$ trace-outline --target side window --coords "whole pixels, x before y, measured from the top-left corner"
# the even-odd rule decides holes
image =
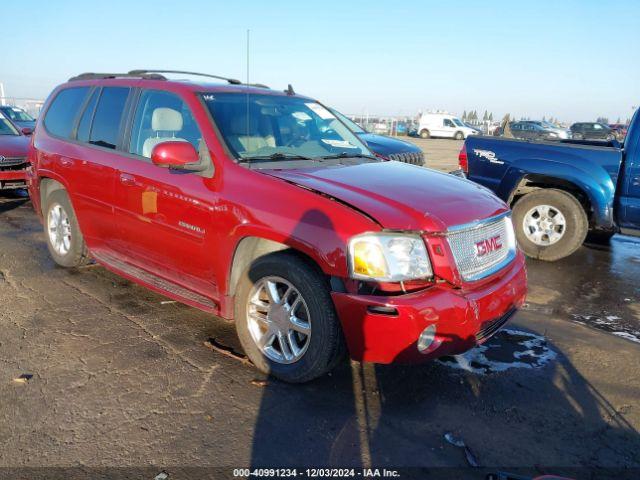
[[[89,90],[89,87],[76,87],[62,90],[56,96],[47,111],[44,120],[45,129],[53,135],[65,138],[69,138],[73,130],[75,120],[80,109]]]
[[[112,149],[116,149],[118,141],[120,129],[126,102],[130,89],[125,87],[105,87],[102,90],[95,113],[88,142],[94,145]]]
[[[157,144],[168,141],[182,141],[191,143],[199,151],[202,136],[193,115],[183,100],[173,93],[154,90],[144,90],[140,96],[136,111],[131,133],[129,152],[150,159],[152,150]]]
[[[82,115],[79,123],[77,132],[76,136],[77,140],[84,142],[89,142],[89,137],[92,119],[93,119],[95,109],[100,93],[100,89],[96,89],[93,93]]]
[[[443,121],[443,125],[446,127],[450,127],[454,128],[455,126],[453,122],[449,119],[444,119]]]
[[[597,130],[601,130],[604,128],[599,124],[593,124],[593,129]]]

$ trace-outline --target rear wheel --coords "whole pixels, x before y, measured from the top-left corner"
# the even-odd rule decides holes
[[[584,135],[580,133],[574,133],[572,136],[573,139],[578,140],[584,140]]]
[[[236,327],[240,341],[247,355],[258,369],[285,381],[295,383],[302,383],[326,374],[340,361],[346,351],[341,329],[325,278],[314,266],[291,252],[278,252],[258,259],[245,273],[239,283],[236,298]]]
[[[456,132],[454,136],[455,139],[458,140],[463,140],[464,138],[464,134],[461,132]]]
[[[526,195],[517,201],[513,209],[513,217],[517,240],[524,253],[533,258],[548,261],[555,261],[570,255],[581,246],[585,239],[588,229],[588,220],[584,209],[578,200],[572,195],[564,191],[555,189],[540,189]]]
[[[430,138],[430,134],[429,130],[425,129],[424,129],[420,131],[419,135],[422,139],[426,139]]]
[[[55,190],[49,194],[45,202],[44,215],[44,226],[48,249],[52,257],[57,264],[64,267],[77,267],[88,263],[89,259],[87,249],[79,227],[77,219],[66,192],[62,190]]]
[[[616,136],[613,134],[609,134],[606,136],[606,140],[610,142],[616,140]]]

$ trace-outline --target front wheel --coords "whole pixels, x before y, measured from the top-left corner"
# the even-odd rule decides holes
[[[547,261],[555,261],[570,255],[581,246],[586,237],[588,229],[588,220],[584,208],[574,196],[564,191],[555,189],[539,189],[520,198],[513,208],[513,220],[518,243],[527,256]]]
[[[261,258],[254,262],[241,278],[238,288],[235,303],[236,325],[238,336],[246,354],[259,370],[291,383],[302,383],[326,374],[341,360],[345,351],[343,336],[326,280],[321,272],[308,262],[291,252],[278,252]]]
[[[429,130],[425,129],[423,129],[422,131],[421,129],[419,136],[423,139],[428,139],[430,138],[430,134]]]
[[[464,134],[461,132],[456,132],[454,138],[457,140],[464,140]]]

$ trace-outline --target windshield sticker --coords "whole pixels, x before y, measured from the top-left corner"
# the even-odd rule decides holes
[[[22,109],[16,107],[12,107],[12,109],[14,112],[18,112],[18,113],[22,112]]]
[[[0,112],[0,119],[5,119],[5,118],[2,112]]]
[[[292,113],[292,116],[298,120],[304,121],[308,121],[312,119],[311,115],[310,117],[306,112],[296,112]]]
[[[315,113],[322,119],[328,120],[329,119],[335,119],[336,117],[328,110],[321,105],[317,103],[309,102],[304,104]]]
[[[352,149],[357,148],[356,146],[345,140],[326,139],[322,139],[323,142],[335,148],[348,148]]]

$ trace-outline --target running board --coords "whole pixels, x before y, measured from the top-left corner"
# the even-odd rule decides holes
[[[168,280],[166,280],[140,268],[127,263],[110,254],[103,251],[96,252],[92,250],[91,254],[98,262],[107,268],[157,292],[171,298],[200,309],[215,313],[219,313],[219,306],[209,298],[187,289]]]

